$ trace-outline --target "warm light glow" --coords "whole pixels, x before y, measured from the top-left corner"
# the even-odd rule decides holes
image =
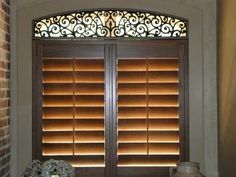
[[[141,164],[135,163],[133,164],[118,164],[118,167],[175,167],[176,165],[176,163],[170,164],[172,163],[166,164],[160,164],[162,163],[158,164]]]
[[[98,153],[75,153],[75,155],[105,155],[105,153],[101,153],[97,152]]]
[[[176,141],[172,140],[173,141],[167,140],[149,140],[149,143],[179,143],[179,140],[174,140]]]
[[[54,153],[56,152],[52,153],[43,153],[45,152],[41,153],[44,155],[42,156],[61,156],[74,155],[71,153]]]
[[[172,128],[174,129],[165,128],[155,129],[149,128],[149,131],[163,131],[163,132],[167,131],[171,132],[172,131],[179,131],[179,128]],[[146,131],[147,129],[146,128],[142,128],[138,129],[139,128],[134,129],[130,128],[131,129],[126,128],[120,129],[122,128],[118,128],[118,131],[131,131],[129,132],[136,131]]]
[[[179,131],[179,128],[175,128],[171,129],[163,127],[164,128],[156,129],[149,128],[149,131],[171,131],[169,132],[174,131]]]
[[[150,152],[149,155],[179,155],[179,152],[153,152],[155,153]]]
[[[118,155],[147,155],[147,153],[131,152],[123,152],[121,153],[116,154]]]
[[[71,163],[73,167],[86,167],[90,168],[95,167],[105,167],[105,164],[91,164],[93,163],[89,164],[82,165],[84,164],[75,164]]]
[[[118,153],[118,155],[179,155],[179,152],[166,152],[160,153],[162,152],[153,153],[149,152],[149,154],[145,153],[141,153],[131,152],[126,152],[122,153]]]
[[[55,103],[53,104],[49,105],[51,104],[43,104],[43,107],[46,107],[44,108],[49,107],[53,107],[51,108],[56,107],[60,108],[63,107],[69,107],[67,108],[72,107],[73,107],[73,105],[69,105],[68,103],[68,105],[64,104],[59,104]],[[78,104],[74,106],[81,107],[86,107],[84,108],[89,107],[99,107],[97,108],[102,107],[104,107],[104,105],[96,104],[80,105]]]
[[[86,143],[84,144],[91,143],[105,143],[105,141],[103,140],[99,141],[93,140],[89,140],[89,137],[87,140],[81,141],[74,141],[77,143]]]
[[[118,143],[131,143],[129,144],[136,143],[147,143],[147,140],[142,140],[144,141],[140,140],[126,140],[128,141],[122,140],[124,141],[118,141]],[[157,141],[159,140],[153,141],[155,140],[149,140],[149,143],[179,143],[179,140],[174,141],[162,140]]]
[[[44,140],[43,138],[42,142],[44,143],[57,144],[71,144],[74,142],[71,140],[65,140],[61,139],[57,140]]]
[[[69,131],[73,131],[73,128],[59,128],[55,127],[51,128],[44,128],[43,126],[43,131],[46,132],[55,132],[62,131],[60,132]]]

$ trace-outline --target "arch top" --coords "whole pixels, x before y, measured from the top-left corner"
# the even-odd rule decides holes
[[[124,37],[131,38],[135,37],[140,38],[146,37],[155,38],[187,38],[187,20],[178,18],[171,16],[144,11],[120,10],[93,10],[91,11],[80,11],[72,12],[68,13],[35,20],[34,22],[33,37],[38,38],[74,38],[97,37],[109,38]]]

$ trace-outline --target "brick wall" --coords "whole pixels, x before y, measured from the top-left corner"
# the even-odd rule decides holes
[[[0,0],[0,177],[6,177],[10,176],[9,170],[10,166],[10,157],[9,124],[9,85],[10,87],[9,80],[10,59],[9,55],[10,45],[10,38],[9,33],[10,29],[9,24],[9,16],[10,12],[9,7],[9,1],[11,0]]]

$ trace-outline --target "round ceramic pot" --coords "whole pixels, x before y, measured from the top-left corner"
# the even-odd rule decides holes
[[[199,163],[193,162],[182,162],[178,163],[178,164],[176,168],[170,168],[170,177],[205,177],[199,170]]]

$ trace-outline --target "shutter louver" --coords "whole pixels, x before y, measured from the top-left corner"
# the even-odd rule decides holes
[[[104,141],[104,64],[104,59],[84,58],[43,58],[43,112],[42,149],[42,154],[44,158],[64,159],[70,162],[77,167],[105,167],[104,158],[105,154]]]
[[[178,72],[179,68],[179,58],[118,58],[117,90],[118,100],[117,104],[118,108],[118,167],[133,167],[144,166],[152,167],[175,166],[179,158],[179,105],[179,76]]]

